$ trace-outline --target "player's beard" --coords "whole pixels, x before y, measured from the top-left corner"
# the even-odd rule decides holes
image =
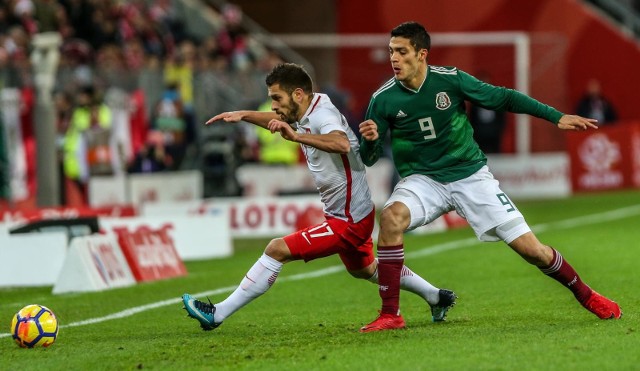
[[[293,97],[291,97],[288,114],[281,114],[282,119],[289,124],[293,124],[298,121],[297,120],[298,115],[300,110],[300,106],[294,100],[293,102]]]

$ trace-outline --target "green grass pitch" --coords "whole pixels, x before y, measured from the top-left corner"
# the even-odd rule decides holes
[[[626,191],[575,196],[567,199],[516,202],[542,241],[557,248],[591,287],[619,302],[625,315],[619,321],[602,321],[580,307],[570,292],[523,261],[503,243],[478,243],[469,228],[429,235],[408,235],[405,242],[406,264],[435,285],[455,290],[459,297],[446,322],[433,324],[424,301],[408,293],[402,293],[401,303],[408,329],[361,335],[359,327],[375,318],[381,303],[374,284],[352,278],[340,267],[339,258],[332,257],[308,263],[294,262],[286,265],[272,290],[231,317],[215,331],[203,332],[195,321],[186,317],[179,298],[185,291],[196,295],[209,292],[212,302],[220,301],[240,280],[261,253],[268,240],[236,240],[236,253],[232,258],[187,263],[189,276],[96,293],[51,295],[51,287],[0,289],[0,370],[174,369],[337,370],[596,370],[630,370],[640,368],[640,274],[640,191]],[[8,335],[11,318],[22,306],[33,303],[46,305],[56,313],[62,326],[56,343],[46,349],[20,349]],[[28,270],[28,256],[19,265]]]

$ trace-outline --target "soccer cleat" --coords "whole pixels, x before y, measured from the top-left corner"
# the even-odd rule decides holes
[[[193,318],[199,321],[202,329],[206,331],[213,330],[223,323],[214,323],[214,314],[217,308],[209,301],[209,303],[202,302],[193,298],[190,294],[183,294],[182,299],[184,304],[184,308],[187,312],[189,317]]]
[[[622,311],[617,303],[607,298],[592,290],[591,296],[582,304],[585,308],[597,316],[601,319],[619,319],[622,315]]]
[[[452,308],[456,303],[457,297],[453,291],[444,289],[439,289],[439,302],[436,304],[430,306],[432,317],[433,322],[441,322],[445,320],[448,310]]]
[[[362,327],[360,330],[362,333],[387,330],[401,329],[405,328],[405,321],[401,315],[396,315],[385,313],[380,313],[378,318],[372,322]]]

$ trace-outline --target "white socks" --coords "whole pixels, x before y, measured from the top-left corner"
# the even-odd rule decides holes
[[[418,275],[412,272],[406,265],[402,267],[400,278],[400,288],[418,295],[421,297],[431,305],[436,305],[439,301],[439,289],[435,287]],[[374,273],[368,280],[373,283],[378,284],[378,269]]]
[[[241,282],[238,288],[233,292],[222,302],[215,304],[216,310],[214,317],[214,322],[219,323],[247,304],[267,291],[275,281],[284,264],[264,254],[263,254],[251,268]]]
[[[276,280],[284,264],[264,254],[263,254],[250,269],[237,288],[222,302],[215,304],[216,310],[214,317],[214,322],[220,323],[241,308],[266,292],[273,284]],[[408,267],[403,266],[400,279],[400,288],[418,295],[433,306],[439,302],[439,289],[435,287],[421,277],[414,273]],[[378,283],[378,270],[368,280],[373,283]]]

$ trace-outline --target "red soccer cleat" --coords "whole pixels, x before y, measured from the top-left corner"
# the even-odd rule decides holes
[[[396,315],[385,313],[380,313],[378,318],[372,322],[362,327],[360,330],[362,333],[387,330],[401,329],[405,328],[405,321],[401,315]]]
[[[593,313],[601,319],[619,319],[622,315],[622,311],[617,303],[607,298],[592,290],[591,296],[589,298],[586,302],[582,304],[586,309]]]

